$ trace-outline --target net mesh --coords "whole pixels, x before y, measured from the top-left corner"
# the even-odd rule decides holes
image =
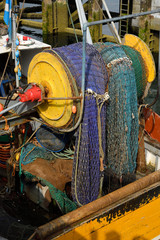
[[[124,174],[133,173],[136,167],[136,160],[138,148],[138,119],[137,98],[136,83],[135,76],[135,72],[131,60],[127,56],[125,52],[121,46],[111,43],[96,43],[95,46],[101,54],[104,61],[105,61],[109,74],[109,79],[108,90],[110,98],[107,108],[107,167],[115,174],[120,177]]]
[[[140,53],[134,49],[128,46],[124,45],[120,46],[122,47],[126,54],[131,60],[132,62],[132,66],[134,69],[136,82],[137,90],[137,96],[139,100],[143,95],[147,82],[145,66],[143,59]]]
[[[52,153],[41,147],[39,147],[31,143],[29,143],[25,145],[22,150],[20,158],[20,162],[24,165],[25,165],[32,162],[37,158],[42,158],[48,160],[53,160],[54,157],[53,157]]]
[[[69,199],[65,192],[63,192],[53,186],[51,183],[44,179],[33,175],[30,173],[26,171],[24,171],[25,176],[30,179],[32,179],[36,177],[37,178],[45,185],[48,186],[52,199],[54,199],[56,202],[58,206],[62,212],[64,214],[74,210],[78,207],[77,206],[74,202]]]
[[[41,145],[43,147],[50,151],[55,152],[59,152],[64,149],[65,145],[65,140],[66,142],[65,135],[63,134],[58,134],[53,132],[52,129],[44,125],[40,127],[36,133],[36,137],[38,141]]]
[[[86,204],[94,200],[98,197],[99,192],[100,176],[100,162],[99,139],[98,135],[97,114],[97,105],[95,97],[89,94],[85,96],[84,110],[83,117],[81,125],[81,131],[78,131],[76,139],[75,148],[74,161],[73,165],[72,186],[72,194],[74,201],[75,201],[81,204]],[[86,47],[86,82],[85,89],[90,89],[95,92],[99,94],[104,94],[106,89],[107,81],[107,73],[104,62],[101,56],[97,50],[91,45],[87,44]],[[79,88],[81,87],[82,69],[82,43],[79,43],[59,48],[54,49],[67,65],[71,73],[76,80]],[[104,103],[101,112],[102,140],[103,144],[103,152],[105,149],[105,144],[106,140],[105,133],[105,126],[106,107]]]
[[[43,184],[47,186],[48,186],[52,199],[54,199],[62,212],[62,213],[66,213],[71,211],[77,208],[76,204],[68,198],[66,194],[53,186],[51,183],[44,179],[43,178],[32,175],[30,172],[24,171],[23,170],[24,175],[29,179],[35,178],[35,177],[42,181]],[[25,165],[32,162],[38,158],[42,158],[46,160],[53,160],[54,157],[53,157],[52,153],[43,148],[35,146],[35,145],[31,143],[27,143],[23,148],[22,154],[21,154],[20,158],[20,162],[24,165]]]

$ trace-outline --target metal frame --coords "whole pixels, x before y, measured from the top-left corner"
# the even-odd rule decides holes
[[[85,71],[86,55],[86,32],[88,27],[95,25],[107,23],[119,21],[121,20],[134,18],[147,15],[158,13],[160,13],[160,9],[156,9],[158,10],[155,10],[144,12],[133,14],[132,14],[125,16],[117,17],[109,19],[102,20],[98,21],[84,23],[83,26],[83,44],[82,61],[82,95],[84,98],[85,86]],[[159,65],[159,70],[160,68],[160,64]],[[158,83],[159,87],[160,87],[160,82],[159,85]],[[160,62],[160,58],[159,61]],[[82,107],[83,109],[83,106]]]

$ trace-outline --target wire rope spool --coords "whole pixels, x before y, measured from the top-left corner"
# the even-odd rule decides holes
[[[70,99],[66,99],[67,98],[78,97],[79,94],[76,83],[69,70],[66,66],[63,60],[53,50],[49,50],[40,53],[35,56],[32,60],[29,66],[28,73],[28,83],[35,83],[40,85],[44,87],[45,92],[45,96],[46,100],[42,101],[44,102],[38,106],[38,112],[41,118],[47,123],[51,126],[55,128],[65,128],[70,126],[75,123],[79,115],[80,101]],[[76,106],[77,109],[76,114],[72,112],[73,106]],[[52,99],[56,97],[58,99]],[[64,97],[65,99],[60,99]]]
[[[125,34],[123,41],[123,44],[131,47],[138,51],[141,55],[144,61],[146,73],[147,81],[150,82],[150,83],[154,81],[156,74],[156,69],[154,60],[151,52],[149,48],[145,42],[138,37],[134,35],[130,34]]]

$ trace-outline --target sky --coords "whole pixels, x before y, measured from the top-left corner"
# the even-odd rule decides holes
[[[106,3],[108,7],[110,12],[119,12],[119,0],[106,0]],[[107,26],[103,26],[103,34],[109,35],[113,35],[112,34]],[[118,23],[115,23],[117,29],[118,31]]]
[[[119,12],[119,2],[121,1],[117,0],[106,0],[106,3],[108,7],[111,12],[113,11],[114,12]]]

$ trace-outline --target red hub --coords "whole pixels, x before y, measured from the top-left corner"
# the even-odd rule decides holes
[[[36,85],[32,85],[32,87],[22,94],[19,94],[20,100],[21,102],[25,102],[32,101],[30,102],[37,101],[42,101],[42,92],[40,88],[41,87],[39,87]]]

